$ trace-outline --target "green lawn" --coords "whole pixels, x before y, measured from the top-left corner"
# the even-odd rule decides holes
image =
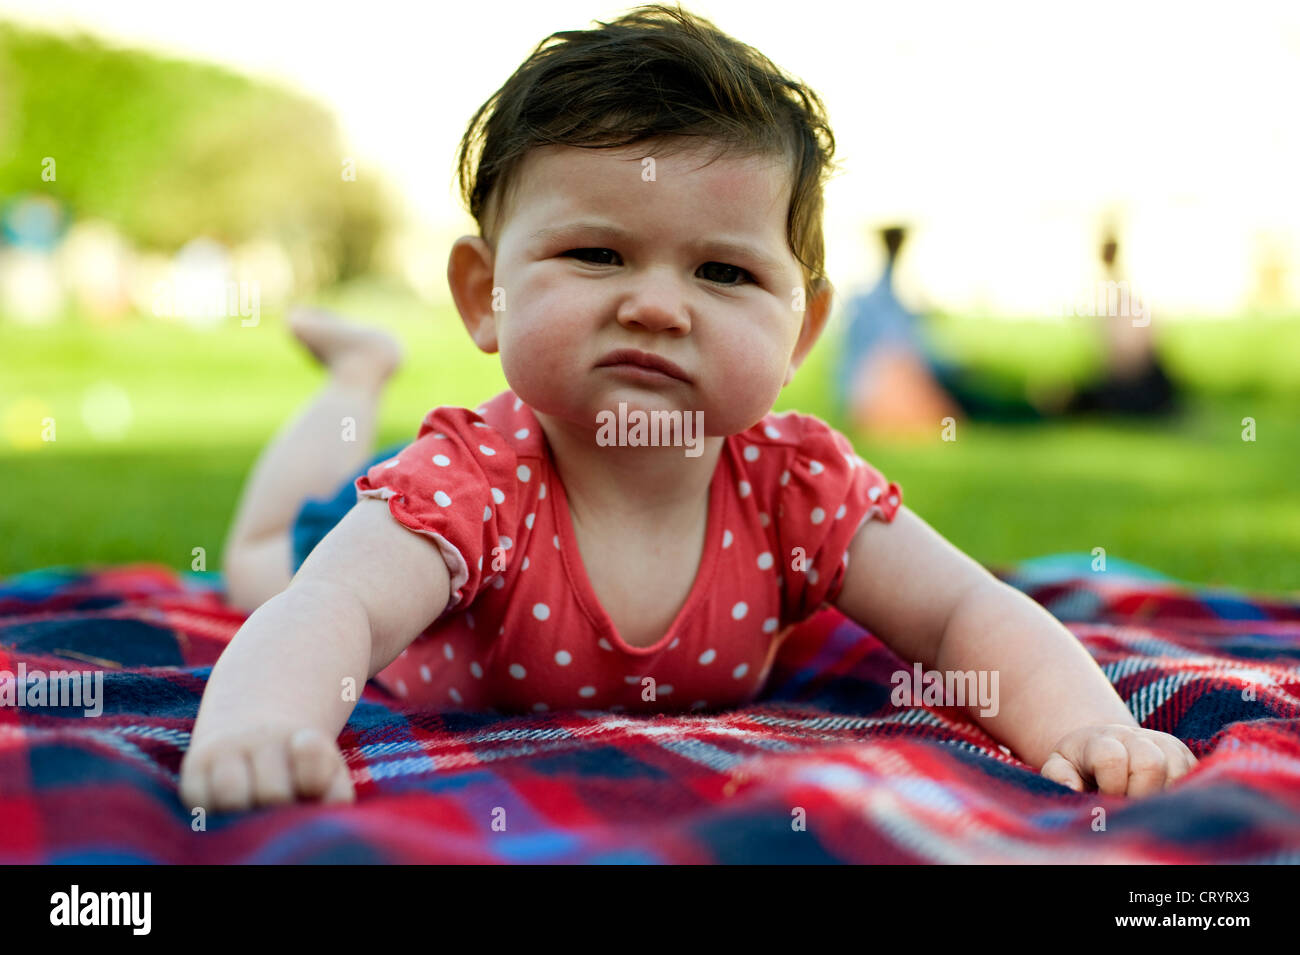
[[[909,443],[854,436],[862,454],[903,486],[908,504],[972,556],[994,566],[1052,552],[1105,548],[1108,556],[1137,561],[1186,580],[1278,593],[1300,590],[1300,494],[1296,493],[1300,384],[1294,368],[1300,349],[1300,321],[1166,324],[1163,345],[1174,375],[1195,388],[1188,413],[1176,420],[1138,424],[1100,421],[1017,426],[961,424],[954,443],[933,437]],[[192,331],[151,319],[111,329],[78,323],[40,331],[0,323],[0,467],[6,490],[0,506],[0,575],[55,564],[153,561],[188,569],[193,547],[206,548],[209,570],[218,568],[221,541],[244,476],[261,445],[319,386],[321,373],[285,332],[278,315],[263,315],[260,325],[245,328],[235,319],[214,331]],[[329,303],[399,332],[408,347],[408,362],[386,395],[380,428],[383,443],[412,439],[424,412],[436,404],[475,405],[506,386],[496,357],[477,353],[452,310],[433,312],[379,285],[358,285],[335,292]],[[1097,360],[1086,327],[1080,324],[945,320],[939,322],[954,353],[992,370],[1029,379],[1081,378]],[[835,345],[824,340],[777,407],[821,415],[839,428],[827,389]],[[119,439],[96,438],[81,414],[86,391],[105,381],[127,393],[131,422]],[[56,441],[40,442],[40,421],[48,415],[56,420]],[[1257,441],[1242,441],[1244,417],[1255,418]]]

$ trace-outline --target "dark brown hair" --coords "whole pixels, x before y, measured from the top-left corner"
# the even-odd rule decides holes
[[[803,268],[805,289],[810,297],[824,282],[823,183],[833,169],[834,139],[821,101],[815,93],[784,73],[760,52],[722,33],[712,23],[680,8],[656,4],[639,7],[594,30],[556,32],[541,42],[502,87],[477,110],[460,143],[458,171],[462,200],[479,225],[480,234],[493,248],[522,161],[530,149],[546,144],[609,149],[654,140],[666,146],[713,140],[718,154],[785,156],[792,168],[793,183],[786,233],[792,252]]]

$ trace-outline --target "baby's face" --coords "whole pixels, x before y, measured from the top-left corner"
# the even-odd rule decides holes
[[[494,342],[476,334],[479,345],[497,346],[510,388],[534,409],[594,429],[599,411],[619,409],[702,411],[705,434],[728,435],[746,429],[770,411],[785,382],[804,321],[802,269],[787,245],[786,228],[791,178],[787,165],[772,157],[722,158],[704,167],[711,152],[698,147],[654,157],[652,181],[644,144],[621,150],[548,147],[533,150],[523,165],[515,201],[497,245],[492,282],[504,291],[505,309],[491,314]],[[680,368],[687,380],[599,366],[615,349],[634,349],[663,357]]]

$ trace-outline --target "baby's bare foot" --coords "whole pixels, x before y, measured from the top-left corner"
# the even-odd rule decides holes
[[[395,338],[383,330],[354,323],[322,309],[299,306],[290,311],[286,322],[297,339],[335,376],[351,383],[378,388],[396,371],[403,359],[403,350]]]

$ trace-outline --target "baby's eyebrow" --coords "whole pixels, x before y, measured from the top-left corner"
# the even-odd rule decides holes
[[[713,251],[720,254],[749,260],[762,269],[777,272],[783,268],[782,264],[760,249],[748,243],[722,237],[700,239],[686,244],[688,248]],[[632,233],[607,223],[581,221],[556,226],[544,227],[530,234],[529,241],[544,240],[564,235],[575,235],[583,233],[595,233],[609,237],[618,242],[626,243],[634,240]]]

